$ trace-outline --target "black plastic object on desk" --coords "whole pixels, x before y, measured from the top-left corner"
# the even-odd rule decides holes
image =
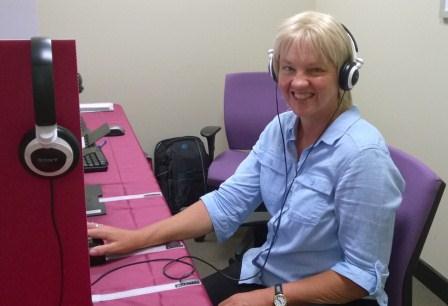
[[[114,124],[109,126],[109,131],[107,135],[105,136],[109,137],[116,136],[121,136],[125,135],[125,131],[123,127],[117,124]]]
[[[106,209],[105,204],[100,202],[99,199],[102,195],[102,189],[100,185],[96,184],[92,185],[93,184],[87,184],[86,183],[85,188],[86,213],[87,217],[94,216],[102,215],[106,214]]]
[[[88,147],[83,149],[83,154],[84,172],[86,173],[93,172],[106,171],[108,168],[108,161],[103,152],[101,148],[101,147],[95,145],[95,146]]]
[[[106,256],[90,256],[90,266],[95,266],[100,265],[106,263]],[[89,249],[99,245],[103,245],[104,243],[101,239],[91,238],[93,237],[88,237],[88,247]]]

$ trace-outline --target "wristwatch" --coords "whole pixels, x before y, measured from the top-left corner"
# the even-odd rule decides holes
[[[274,287],[275,292],[274,296],[273,305],[276,306],[287,306],[287,301],[286,297],[283,293],[282,286],[282,284],[276,284]]]

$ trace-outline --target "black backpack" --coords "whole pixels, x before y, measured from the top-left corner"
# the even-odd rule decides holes
[[[204,145],[200,138],[193,136],[182,136],[163,140],[157,143],[154,152],[154,171],[161,190],[173,214],[178,212],[183,208],[197,201],[201,196],[207,192],[207,174],[209,163],[209,157],[206,152]]]

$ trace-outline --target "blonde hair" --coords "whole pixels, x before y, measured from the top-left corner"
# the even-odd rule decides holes
[[[293,16],[287,19],[280,25],[279,30],[274,42],[273,67],[275,73],[278,77],[280,56],[286,53],[292,45],[298,42],[307,42],[320,58],[328,64],[332,65],[337,69],[338,73],[343,65],[348,61],[353,61],[354,59],[350,37],[344,27],[330,15],[312,11],[306,11]],[[344,111],[352,105],[352,99],[350,91],[345,93],[341,102],[341,107]],[[341,88],[340,95],[344,92]]]

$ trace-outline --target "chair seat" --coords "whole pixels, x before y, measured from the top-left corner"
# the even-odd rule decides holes
[[[217,187],[229,177],[233,174],[239,165],[247,156],[250,153],[246,151],[234,150],[227,150],[217,156],[213,161],[209,168],[208,173],[208,185],[210,186]]]

